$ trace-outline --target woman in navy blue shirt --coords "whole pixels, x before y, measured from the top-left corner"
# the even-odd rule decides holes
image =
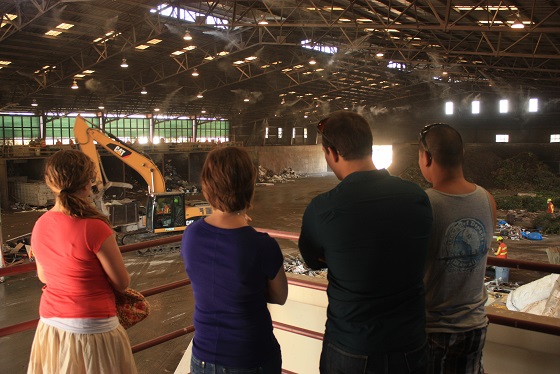
[[[191,224],[183,235],[181,250],[187,273],[191,280],[195,301],[193,349],[191,363],[191,374],[210,373],[233,370],[237,373],[281,373],[281,356],[280,347],[273,333],[272,322],[266,303],[284,304],[287,298],[288,289],[286,276],[283,267],[283,256],[277,242],[267,234],[258,232],[248,224],[247,211],[251,206],[256,178],[256,170],[247,152],[241,148],[227,147],[216,149],[209,153],[204,164],[201,177],[203,194],[214,210],[212,215]]]

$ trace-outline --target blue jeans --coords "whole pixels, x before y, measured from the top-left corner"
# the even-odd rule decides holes
[[[224,373],[239,374],[280,374],[282,370],[282,361],[281,354],[279,351],[275,356],[266,362],[262,366],[251,368],[239,368],[225,367],[221,365],[205,362],[192,355],[191,360],[191,374],[220,374]]]
[[[368,355],[353,354],[345,351],[341,348],[324,340],[320,364],[320,373],[323,374],[415,374],[425,374],[426,370],[426,344],[408,352],[375,353]]]

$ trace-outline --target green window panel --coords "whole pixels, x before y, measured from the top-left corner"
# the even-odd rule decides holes
[[[154,122],[154,139],[164,138],[166,142],[173,142],[177,143],[188,142],[192,141],[193,135],[193,123],[194,123],[192,119],[178,119],[174,120],[158,120]]]

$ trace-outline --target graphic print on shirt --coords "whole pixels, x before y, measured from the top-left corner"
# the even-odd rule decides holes
[[[468,272],[472,271],[487,252],[486,231],[484,226],[479,220],[472,218],[464,218],[450,224],[445,234],[443,244],[446,251],[444,259],[448,261],[447,271],[452,272]]]

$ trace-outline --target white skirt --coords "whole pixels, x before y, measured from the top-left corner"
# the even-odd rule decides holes
[[[137,372],[128,336],[124,328],[120,325],[115,329],[106,333],[83,334],[68,332],[46,324],[39,321],[33,342],[27,374],[136,374]]]

